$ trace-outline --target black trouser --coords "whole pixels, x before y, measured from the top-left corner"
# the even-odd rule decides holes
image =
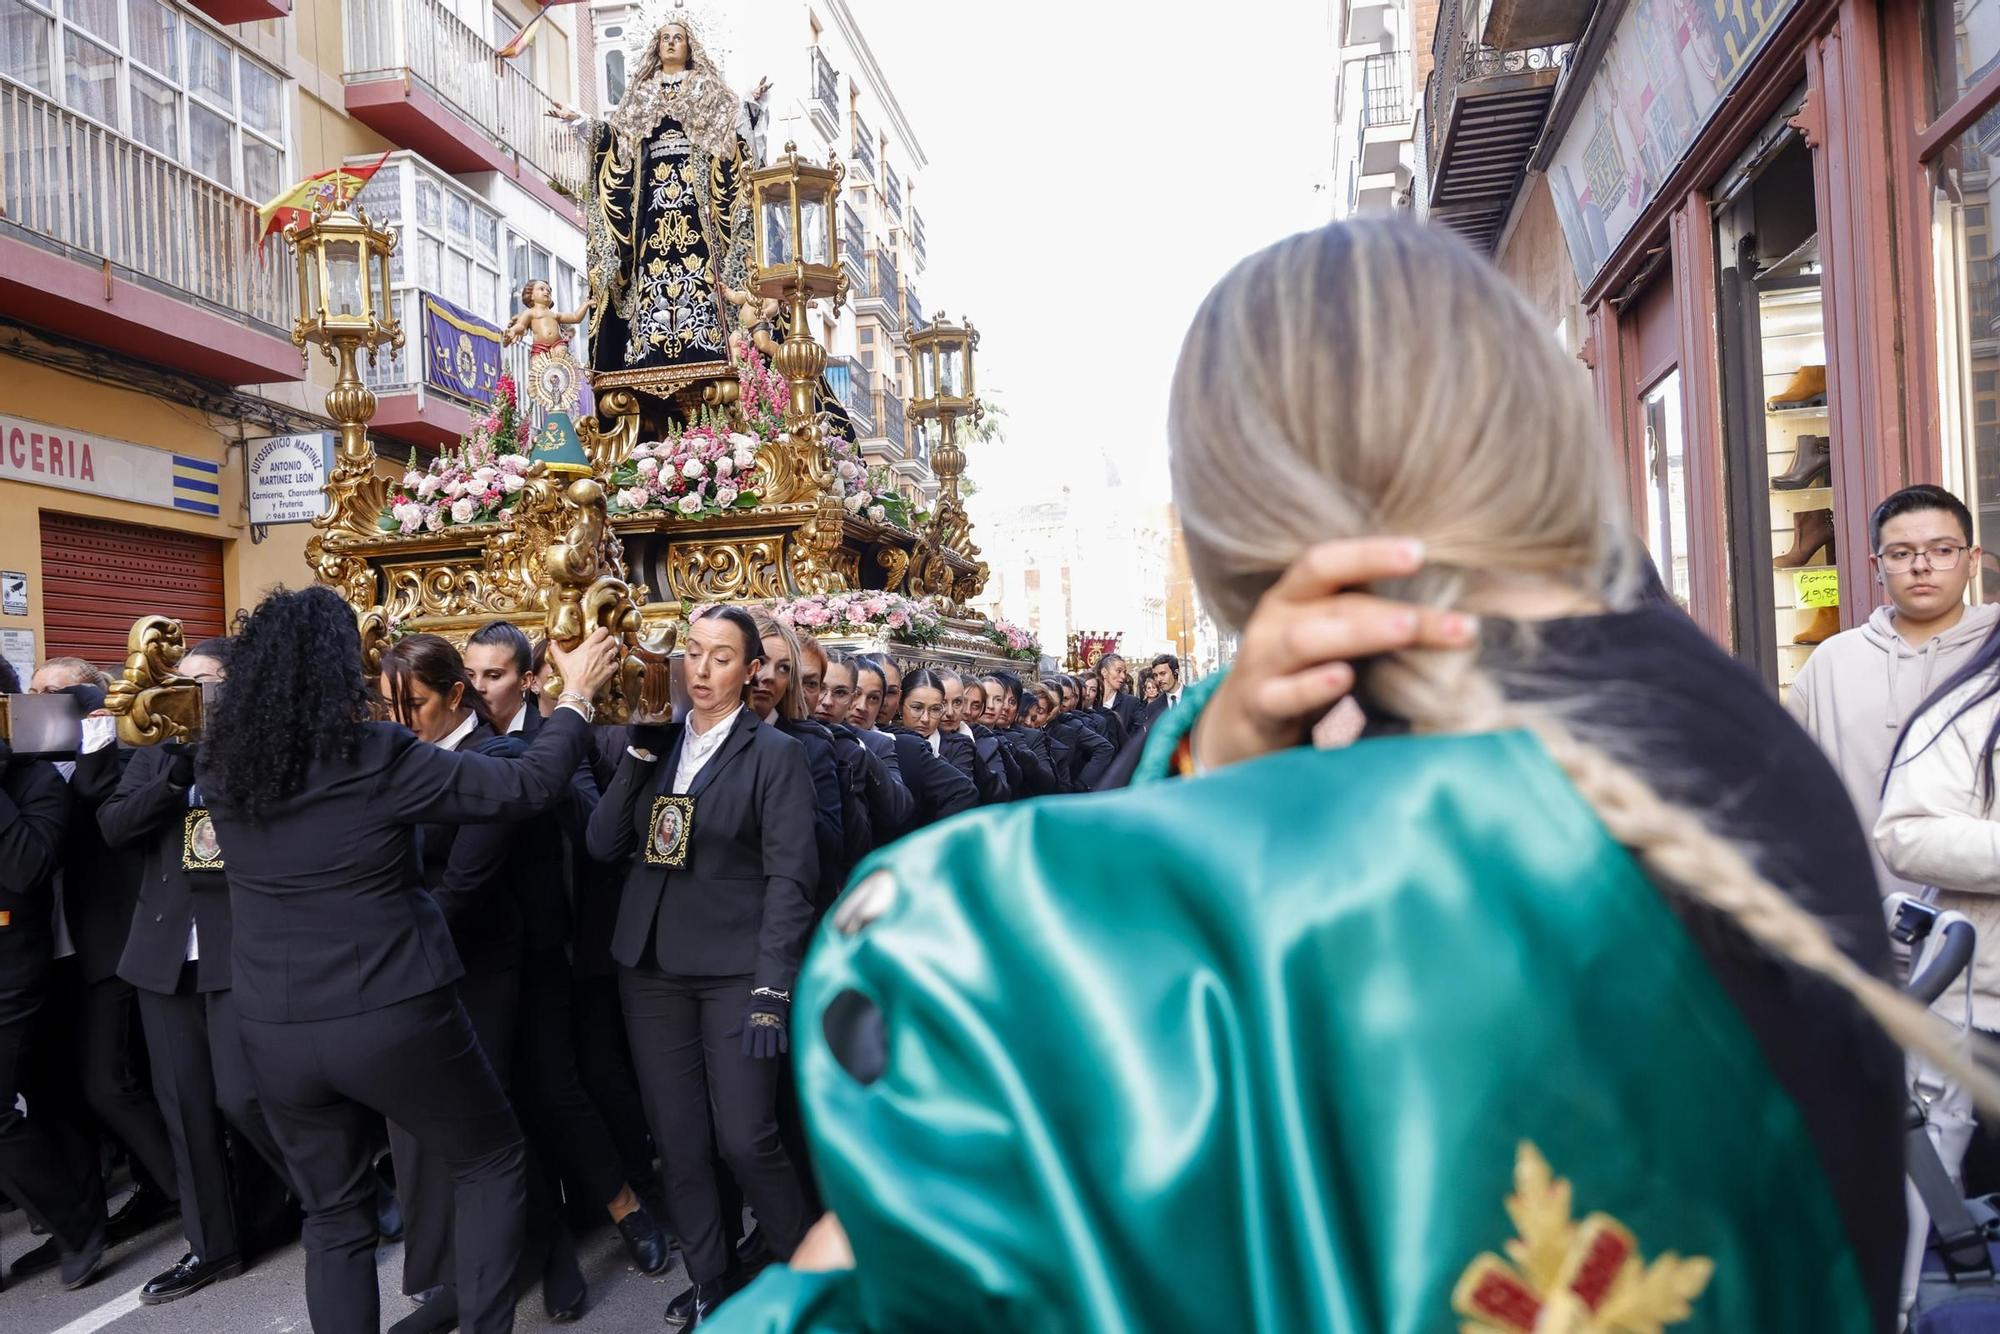
[[[378,1334],[373,1111],[387,1117],[447,1163],[454,1184],[457,1288],[463,1329],[471,1334],[513,1329],[513,1279],[522,1246],[526,1200],[524,1143],[517,1122],[454,990],[443,988],[380,1009],[333,1019],[285,1023],[242,1019],[243,1043],[272,1129],[306,1204],[307,1301],[315,1334]]]
[[[561,947],[530,953],[522,974],[520,1021],[517,1036],[514,1089],[516,1106],[528,1135],[544,1162],[560,1176],[571,1196],[601,1211],[620,1195],[627,1184],[617,1149],[602,1117],[580,1082],[573,1032],[570,962]]]
[[[54,1000],[58,1022],[66,1015],[73,1026],[69,1039],[85,1104],[98,1123],[130,1152],[134,1172],[178,1202],[173,1149],[161,1112],[135,1058],[141,1043],[136,988],[115,976],[85,984],[75,957],[56,961]]]
[[[389,1112],[388,1136],[405,1224],[403,1247],[403,1291],[413,1295],[456,1280],[454,1221],[457,1213],[453,1171],[448,1155],[434,1143],[426,1143],[416,1127],[406,1127]],[[462,976],[456,989],[475,1038],[509,1102],[514,1073],[512,1063],[519,1012],[521,973],[514,967]]]
[[[226,1145],[225,1124],[282,1180],[287,1179],[284,1159],[256,1096],[231,995],[227,989],[204,994],[186,990],[164,995],[140,989],[136,995],[150,1056],[153,1085],[171,1142],[189,1249],[206,1260],[223,1260],[243,1254],[236,1200],[271,1194],[268,1184],[243,1178],[264,1175],[261,1165],[246,1160],[232,1170]],[[183,972],[183,985],[192,986],[192,963]]]
[[[87,1122],[70,1052],[56,1043],[56,1029],[50,1024],[47,963],[29,964],[9,959],[7,984],[0,986],[0,1190],[22,1208],[31,1221],[71,1253],[83,1250],[105,1222],[105,1202],[94,1141],[84,1128]],[[29,1109],[25,1116],[17,1107],[17,1095],[24,1095]]]
[[[621,1165],[621,1178],[637,1185],[654,1179],[654,1154],[639,1088],[631,1060],[616,972],[594,975],[575,974],[572,978],[572,1040],[579,1077],[613,1140]]]
[[[653,1136],[664,1161],[669,1211],[693,1282],[711,1283],[729,1270],[734,1227],[724,1230],[709,1138],[755,1213],[775,1255],[787,1258],[800,1240],[807,1220],[804,1196],[775,1124],[775,1097],[782,1061],[751,1058],[742,1051],[742,1032],[753,985],[750,977],[687,977],[626,968],[621,973],[621,994],[636,1067]]]

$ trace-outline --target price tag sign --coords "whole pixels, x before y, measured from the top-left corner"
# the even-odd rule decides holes
[[[1839,606],[1838,571],[1832,569],[1797,572],[1793,576],[1797,606],[1802,609]]]

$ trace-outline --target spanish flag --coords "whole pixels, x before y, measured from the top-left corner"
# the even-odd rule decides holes
[[[258,209],[259,229],[256,242],[260,248],[271,235],[289,224],[303,221],[311,215],[315,206],[323,202],[330,208],[342,207],[355,196],[381,167],[390,153],[386,151],[375,162],[363,167],[335,167],[308,177],[288,187]]]
[[[557,5],[578,3],[580,0],[536,0],[538,8],[534,16],[501,47],[496,52],[496,56],[503,60],[513,58],[521,54],[532,42],[547,15],[548,9]]]

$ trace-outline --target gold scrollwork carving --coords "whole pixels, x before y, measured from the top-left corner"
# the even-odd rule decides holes
[[[121,676],[107,691],[104,708],[116,717],[119,736],[128,745],[149,745],[191,738],[199,733],[201,710],[200,684],[178,674],[176,670],[186,651],[181,623],[168,617],[153,615],[137,619],[128,634],[128,652]]]
[[[885,590],[891,592],[898,591],[911,565],[911,554],[897,547],[883,547],[876,552],[875,561],[877,566],[885,571]]]
[[[684,603],[778,598],[784,595],[778,537],[732,542],[678,542],[669,548],[667,566],[668,596]]]
[[[596,474],[606,476],[629,458],[638,443],[641,430],[641,411],[637,395],[629,388],[606,389],[598,395],[596,416],[584,418],[576,424],[579,438]]]

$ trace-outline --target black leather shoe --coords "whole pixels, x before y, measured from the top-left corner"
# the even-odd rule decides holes
[[[210,1261],[190,1252],[169,1269],[143,1285],[140,1291],[140,1302],[144,1305],[164,1304],[191,1294],[213,1283],[237,1276],[243,1272],[243,1264],[239,1256]]]
[[[574,1240],[565,1228],[559,1227],[552,1239],[543,1265],[542,1290],[545,1313],[553,1323],[567,1323],[577,1320],[583,1312],[587,1299],[587,1285],[579,1265]]]
[[[55,1268],[61,1261],[62,1256],[60,1244],[51,1236],[41,1244],[20,1256],[12,1265],[11,1272],[15,1278],[21,1278]]]
[[[63,1287],[68,1290],[80,1289],[96,1278],[104,1264],[107,1241],[107,1226],[99,1224],[84,1247],[76,1252],[62,1251],[60,1261],[60,1276]]]
[[[157,1188],[143,1184],[134,1190],[108,1219],[107,1236],[112,1245],[133,1238],[161,1223],[178,1216],[178,1205]]]
[[[670,1251],[665,1234],[643,1204],[615,1223],[632,1263],[645,1274],[655,1276],[665,1271],[670,1261]]]
[[[455,1285],[446,1284],[428,1289],[414,1296],[412,1300],[418,1303],[417,1308],[390,1327],[388,1334],[432,1334],[456,1328],[459,1323],[459,1311]]]
[[[670,1328],[691,1329],[702,1323],[727,1299],[743,1287],[745,1283],[737,1276],[731,1273],[709,1283],[692,1284],[670,1300],[664,1317]]]

